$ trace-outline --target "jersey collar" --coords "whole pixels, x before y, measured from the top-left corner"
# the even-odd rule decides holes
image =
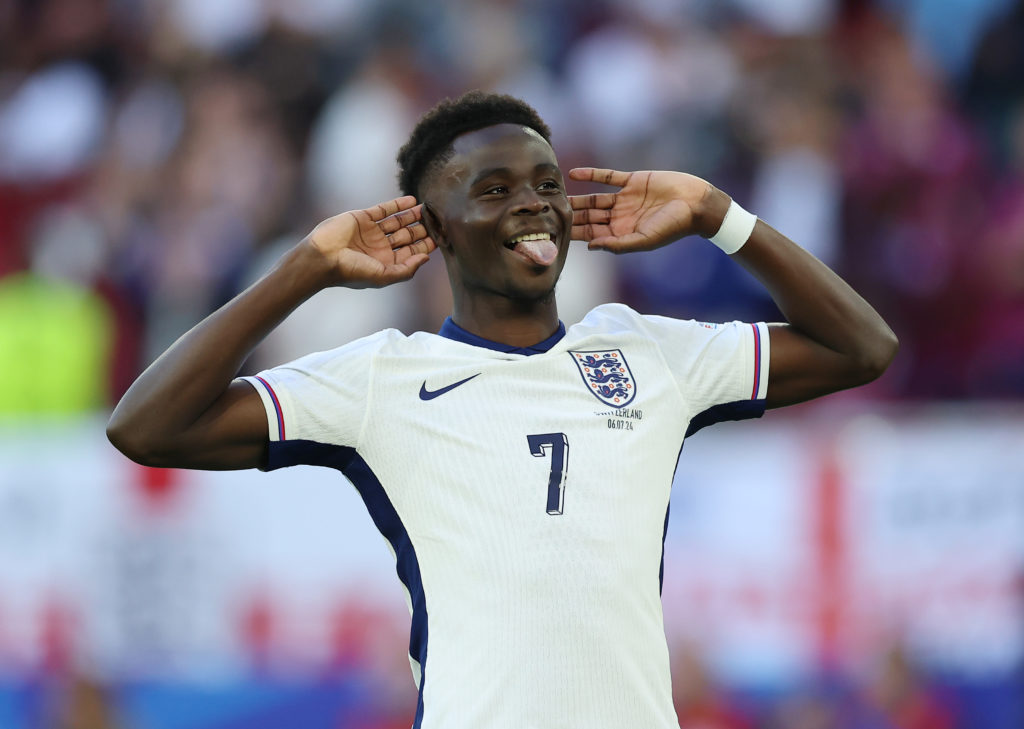
[[[546,352],[565,336],[566,331],[564,323],[560,321],[556,332],[541,342],[527,347],[519,347],[489,340],[471,333],[454,323],[451,317],[447,317],[439,331],[440,336],[456,341],[505,353],[511,353],[525,355],[532,355]]]

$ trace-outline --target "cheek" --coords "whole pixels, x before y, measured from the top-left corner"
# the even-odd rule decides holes
[[[483,243],[478,222],[467,219],[460,219],[459,224],[452,231],[453,235],[449,238],[452,248],[452,252],[463,269],[468,270],[480,269],[486,267],[487,259],[486,247]]]
[[[478,235],[483,232],[492,230],[500,221],[500,216],[493,215],[493,212],[486,209],[476,208],[472,208],[465,211],[460,220],[460,225],[465,231],[471,235]]]
[[[562,196],[552,207],[558,212],[559,216],[571,226],[573,215],[571,205],[567,197]]]

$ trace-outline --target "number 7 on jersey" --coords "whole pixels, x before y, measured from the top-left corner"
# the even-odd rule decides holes
[[[551,465],[548,484],[547,511],[548,515],[558,515],[563,513],[564,490],[568,467],[568,460],[569,446],[567,436],[563,433],[549,433],[545,434],[536,434],[527,436],[531,454],[536,457],[545,457],[550,450],[551,458]]]

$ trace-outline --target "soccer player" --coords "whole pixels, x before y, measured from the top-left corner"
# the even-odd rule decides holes
[[[685,435],[714,421],[746,417],[870,381],[884,370],[896,352],[896,338],[878,314],[827,267],[703,180],[680,172],[573,169],[570,178],[608,184],[614,191],[569,197],[543,120],[519,99],[476,92],[442,104],[424,116],[399,154],[401,198],[323,221],[261,280],[186,333],[142,374],[115,409],[107,430],[112,443],[133,459],[154,466],[225,469],[313,464],[340,470],[354,483],[394,555],[412,612],[410,659],[420,695],[414,725],[425,729],[561,727],[676,727],[660,598],[663,539],[674,467]],[[788,322],[707,324],[639,314],[620,304],[601,305],[568,329],[558,318],[554,290],[572,239],[615,253],[649,250],[694,234],[711,239],[765,284]],[[326,286],[378,287],[408,279],[440,248],[453,289],[454,309],[438,334],[387,331],[244,378],[235,378],[249,351],[299,304]]]

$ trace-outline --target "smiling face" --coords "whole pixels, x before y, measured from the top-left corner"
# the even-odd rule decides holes
[[[512,124],[501,124],[460,135],[453,144],[454,155],[424,183],[422,196],[428,210],[425,221],[445,258],[456,304],[493,297],[527,303],[550,299],[567,255],[572,214],[552,147],[530,128]]]

